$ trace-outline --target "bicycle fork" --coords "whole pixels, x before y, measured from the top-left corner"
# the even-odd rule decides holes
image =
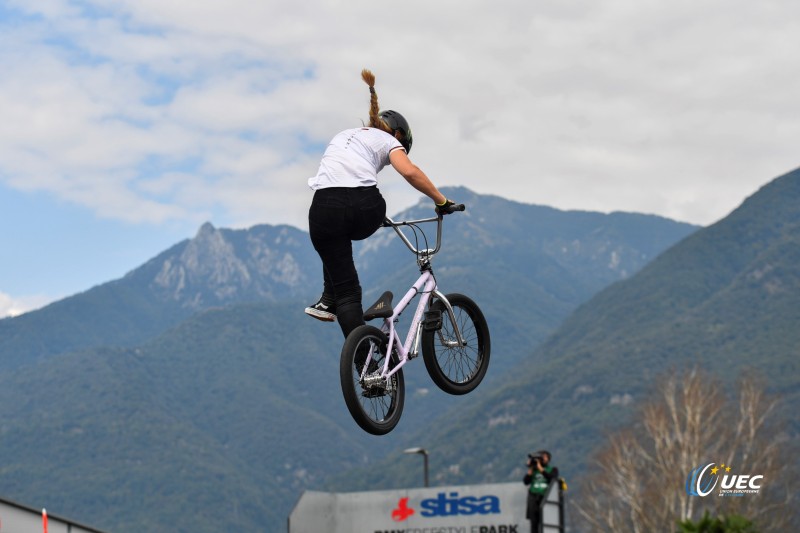
[[[456,338],[455,340],[445,339],[441,327],[437,333],[439,336],[441,343],[448,348],[465,347],[467,344],[462,335],[453,310],[452,306],[445,296],[437,288],[433,293],[443,304],[447,313],[454,330]]]
[[[442,345],[450,348],[461,347],[465,347],[467,343],[463,338],[455,317],[453,309],[450,303],[443,294],[436,288],[432,293],[435,297],[442,301],[451,324],[453,325],[455,335],[456,339],[446,339],[442,332],[441,323],[435,332],[439,337]],[[419,345],[423,329],[426,325],[424,320],[419,320],[417,326],[413,347],[409,353],[409,358],[415,358],[419,353]]]

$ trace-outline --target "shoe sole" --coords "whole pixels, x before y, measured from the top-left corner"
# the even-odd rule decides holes
[[[332,322],[336,320],[336,315],[329,312],[318,310],[310,307],[306,307],[304,311],[308,315],[318,320],[328,322]]]

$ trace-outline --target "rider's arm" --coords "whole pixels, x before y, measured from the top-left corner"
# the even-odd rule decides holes
[[[437,204],[442,205],[447,199],[436,187],[422,170],[413,163],[411,161],[404,150],[400,149],[396,149],[391,152],[389,156],[390,162],[395,170],[403,176],[410,185],[433,200]]]

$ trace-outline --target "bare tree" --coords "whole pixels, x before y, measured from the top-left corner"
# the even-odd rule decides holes
[[[756,498],[721,498],[719,509],[723,512],[740,514],[751,519],[765,531],[786,531],[791,530],[786,526],[797,516],[792,516],[793,511],[790,506],[796,488],[789,487],[794,477],[797,460],[796,456],[789,458],[787,436],[778,432],[776,428],[770,427],[769,422],[778,404],[777,400],[766,395],[763,384],[759,378],[751,374],[740,378],[738,389],[738,415],[735,425],[732,429],[732,445],[726,459],[728,465],[742,465],[763,476],[768,486],[767,493]]]
[[[669,532],[676,530],[678,521],[699,518],[705,510],[715,513],[740,514],[752,520],[764,531],[783,531],[791,518],[789,512],[780,513],[775,510],[789,505],[792,496],[787,479],[780,483],[780,442],[768,421],[776,406],[776,401],[767,398],[760,383],[751,376],[742,377],[737,388],[737,401],[726,398],[722,383],[703,372],[694,370],[681,374],[674,372],[661,379],[651,399],[642,405],[632,425],[609,437],[608,443],[597,452],[582,501],[577,507],[580,514],[593,531]],[[709,462],[736,466],[738,472],[758,473],[770,482],[768,493],[741,498],[705,497],[690,496],[685,489],[686,478],[693,469]]]

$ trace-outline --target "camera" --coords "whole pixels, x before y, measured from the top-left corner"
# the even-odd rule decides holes
[[[534,453],[536,454],[528,454],[528,458],[527,465],[530,467],[534,466],[537,461],[541,463],[542,461],[543,463],[543,458],[542,454],[538,453]]]

